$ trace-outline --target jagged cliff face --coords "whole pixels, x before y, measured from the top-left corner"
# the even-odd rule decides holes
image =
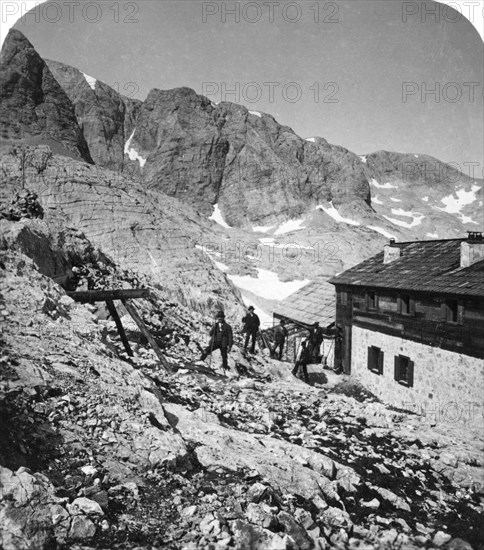
[[[211,214],[214,203],[219,203],[229,224],[237,226],[297,217],[309,206],[332,200],[337,205],[355,201],[370,205],[370,191],[363,164],[356,155],[341,147],[329,145],[322,137],[312,142],[303,140],[289,128],[281,125],[270,115],[248,111],[245,107],[230,103],[213,104],[187,87],[165,91],[153,89],[141,105],[123,97],[101,82],[90,79],[91,85],[81,71],[56,62],[48,61],[49,66],[75,106],[76,115],[96,163],[107,168],[122,169],[131,176],[138,178],[152,188],[191,203],[207,215]]]
[[[46,60],[47,65],[54,76],[70,99],[75,108],[75,115],[86,141],[95,164],[113,170],[122,170],[124,162],[124,146],[133,129],[137,113],[141,104],[140,100],[132,100],[122,96],[110,87],[103,83],[85,75],[77,69],[55,61]]]
[[[202,212],[211,213],[210,205],[216,202],[223,175],[225,157],[229,148],[229,142],[221,135],[220,124],[209,101],[186,88],[168,91],[152,90],[143,104],[136,122],[136,129],[130,145],[144,160],[137,161],[139,178],[151,187],[201,207]]]
[[[90,86],[81,72],[58,63],[48,62],[54,73],[73,101],[80,124],[98,165],[119,169],[150,187],[191,204],[208,217],[217,203],[226,222],[232,227],[277,226],[284,221],[304,218],[312,226],[328,226],[327,210],[366,226],[377,227],[381,235],[399,238],[437,238],[462,235],[465,229],[476,230],[482,222],[482,181],[468,176],[428,155],[403,154],[382,151],[364,156],[359,156],[320,137],[302,139],[290,128],[280,125],[271,115],[248,110],[242,106],[227,102],[216,105],[186,87],[166,91],[152,90],[143,104],[127,100],[99,81]],[[119,122],[113,140],[100,122],[105,119]],[[66,75],[74,75],[79,86],[72,86]],[[323,215],[313,212],[321,204],[327,208]],[[104,95],[109,101],[97,100]]]
[[[46,64],[26,38],[18,31],[11,29],[0,54],[0,104],[1,134],[3,143],[20,140],[25,143],[49,143],[55,151],[89,162],[93,162],[88,147],[77,122],[72,104],[64,91],[49,70]]]

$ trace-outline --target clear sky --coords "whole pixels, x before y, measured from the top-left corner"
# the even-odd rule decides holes
[[[444,161],[456,163],[466,172],[465,162],[481,164],[475,175],[481,178],[484,148],[483,77],[483,42],[470,22],[449,7],[429,1],[375,0],[315,1],[240,1],[146,0],[131,2],[127,0],[85,1],[50,0],[15,25],[29,38],[43,57],[65,62],[113,86],[126,95],[144,99],[151,88],[168,89],[185,85],[217,102],[221,100],[235,101],[255,110],[269,113],[303,137],[320,136],[362,155],[381,149],[401,152],[430,154]]]

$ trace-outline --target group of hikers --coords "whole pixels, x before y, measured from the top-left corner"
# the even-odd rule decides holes
[[[220,350],[222,358],[222,366],[224,370],[228,370],[228,356],[234,343],[232,327],[226,322],[224,313],[220,310],[215,317],[215,322],[209,333],[210,339],[208,345],[201,354],[200,361],[203,361],[216,350]],[[312,362],[317,362],[323,337],[323,330],[316,321],[309,329],[309,337],[302,340],[300,344],[292,374],[297,377],[300,368],[307,383],[309,379],[307,365]],[[242,332],[245,333],[244,352],[246,354],[249,347],[249,353],[254,354],[257,337],[260,329],[260,320],[253,306],[249,306],[246,314],[242,319]],[[288,336],[288,332],[285,326],[285,320],[281,319],[279,323],[273,330],[274,343],[269,346],[271,357],[282,360],[284,349]]]

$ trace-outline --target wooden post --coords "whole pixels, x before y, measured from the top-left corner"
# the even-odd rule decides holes
[[[132,302],[126,299],[122,299],[122,302],[126,309],[133,319],[139,328],[141,332],[146,338],[158,357],[161,363],[166,370],[170,372],[174,372],[172,368],[162,353],[160,349],[155,340],[143,322],[134,305]]]
[[[109,311],[115,323],[125,349],[128,355],[131,357],[133,356],[133,352],[130,347],[129,342],[125,333],[124,328],[118,314],[113,301],[111,300],[106,300],[106,304]]]

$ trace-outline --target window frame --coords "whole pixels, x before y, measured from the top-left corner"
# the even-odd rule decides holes
[[[449,323],[455,325],[459,325],[463,324],[464,308],[462,301],[454,298],[446,298],[441,301],[442,314],[442,318],[444,322]]]
[[[398,314],[409,316],[415,316],[415,298],[408,294],[399,294],[397,298],[397,310]]]
[[[407,356],[405,356],[400,354],[395,356],[394,361],[394,378],[397,383],[406,387],[414,387],[414,362]],[[405,361],[405,367],[401,363]],[[405,369],[404,376],[402,370]]]
[[[375,346],[368,346],[367,355],[367,368],[369,371],[379,375],[383,375],[384,365],[384,352],[379,347]]]
[[[366,290],[365,295],[365,300],[366,308],[369,310],[378,310],[379,308],[378,299],[378,295],[376,291],[374,290]]]

